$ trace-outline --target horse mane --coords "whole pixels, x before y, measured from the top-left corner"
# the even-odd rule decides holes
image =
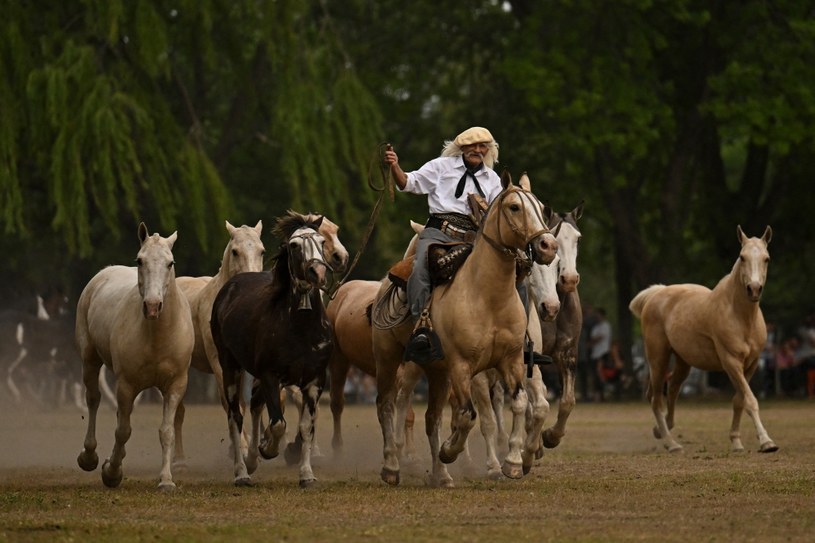
[[[285,215],[278,218],[272,232],[276,235],[286,240],[298,229],[304,227],[309,227],[317,230],[323,218],[322,215],[312,213],[304,215],[289,209]]]

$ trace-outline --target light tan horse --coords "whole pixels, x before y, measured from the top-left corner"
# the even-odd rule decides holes
[[[204,276],[196,277],[183,276],[176,279],[176,283],[189,301],[195,333],[195,345],[192,357],[191,368],[214,375],[223,408],[227,409],[226,399],[223,393],[223,377],[211,331],[210,324],[213,302],[219,291],[230,278],[241,272],[259,272],[263,270],[265,249],[260,237],[262,233],[262,220],[253,227],[245,225],[236,228],[226,220],[225,225],[230,238],[224,250],[221,266],[215,276],[211,277]],[[178,406],[174,422],[176,436],[175,463],[181,465],[185,458],[183,446],[182,429],[185,413],[183,401]]]
[[[159,488],[165,490],[175,490],[171,469],[175,435],[173,424],[176,410],[186,391],[188,371],[195,338],[189,304],[175,283],[175,270],[172,248],[178,236],[175,232],[167,238],[150,234],[142,222],[137,230],[140,243],[136,267],[112,266],[105,268],[95,275],[83,290],[77,306],[76,340],[83,363],[83,374],[88,410],[88,426],[83,449],[76,460],[84,471],[93,471],[98,465],[96,433],[96,418],[101,396],[99,385],[99,369],[104,365],[111,369],[116,377],[117,423],[113,452],[102,468],[102,482],[109,487],[117,487],[123,478],[122,461],[125,455],[125,445],[131,434],[130,418],[134,399],[140,391],[156,386],[163,395],[164,412],[159,434],[162,450],[162,465]]]
[[[452,486],[453,482],[444,464],[453,462],[464,449],[468,435],[475,423],[476,414],[470,391],[472,376],[489,368],[498,368],[511,393],[513,420],[508,452],[502,472],[510,478],[522,478],[524,465],[531,465],[543,423],[542,405],[534,406],[535,420],[529,429],[531,437],[524,442],[524,425],[528,399],[524,384],[523,346],[527,321],[515,284],[517,262],[528,249],[537,263],[550,263],[556,253],[556,242],[547,229],[540,211],[540,203],[533,194],[512,184],[509,174],[502,175],[503,190],[491,205],[476,238],[472,252],[458,271],[454,281],[433,289],[430,312],[434,327],[440,338],[445,357],[425,366],[429,388],[426,428],[432,456],[431,484],[435,486]],[[397,373],[413,325],[409,320],[395,328],[373,330],[374,353],[377,365],[377,411],[383,435],[384,465],[380,475],[390,485],[399,484],[399,462],[395,440],[395,400],[397,393]],[[450,398],[451,387],[458,408],[453,411],[453,434],[442,444],[439,437],[443,409]],[[377,297],[384,296],[389,286],[386,278]]]
[[[732,424],[730,431],[731,448],[736,453],[744,450],[739,429],[742,411],[746,409],[755,426],[761,452],[774,452],[779,448],[770,438],[760,420],[758,403],[748,383],[757,368],[759,355],[765,344],[767,333],[759,302],[766,281],[769,256],[767,248],[773,232],[768,225],[761,238],[747,238],[739,225],[736,232],[741,246],[739,257],[730,272],[712,290],[696,284],[654,285],[642,291],[631,301],[629,308],[641,321],[646,356],[650,369],[650,381],[647,394],[657,423],[653,433],[672,452],[681,451],[682,447],[671,435],[670,430],[674,424],[674,407],[683,382],[693,367],[708,371],[726,371],[735,389]],[[675,358],[675,366],[668,386],[667,419],[663,412],[662,386],[667,374],[672,353]]]

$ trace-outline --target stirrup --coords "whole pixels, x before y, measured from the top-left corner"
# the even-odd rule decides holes
[[[441,345],[440,339],[433,329],[429,316],[429,309],[425,308],[422,313],[410,338],[403,355],[403,361],[411,361],[416,363],[421,366],[425,366],[435,360],[439,360],[444,358],[443,349]]]

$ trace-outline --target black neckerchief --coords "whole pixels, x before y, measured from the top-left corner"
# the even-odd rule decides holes
[[[467,177],[471,177],[476,188],[481,197],[485,198],[486,196],[476,178],[475,173],[481,170],[484,165],[482,161],[477,168],[471,169],[468,167],[463,155],[462,156],[462,160],[464,161],[465,171],[464,175],[462,176],[457,185],[455,192],[455,197],[459,199],[463,193]]]

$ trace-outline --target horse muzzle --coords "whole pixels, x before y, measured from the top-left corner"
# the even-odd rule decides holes
[[[530,246],[532,253],[532,257],[535,263],[542,265],[548,265],[552,263],[557,253],[558,243],[556,239],[551,233],[547,232],[536,237],[530,242]]]
[[[551,322],[555,320],[559,312],[560,308],[560,302],[556,300],[556,301],[548,303],[544,302],[540,304],[539,314],[543,322]]]
[[[558,285],[562,292],[570,293],[576,291],[580,280],[579,274],[560,274],[558,281],[559,281]]]
[[[144,317],[149,320],[154,320],[158,319],[162,310],[163,304],[161,300],[149,301],[145,300],[143,303],[142,309]]]
[[[746,287],[748,297],[751,302],[758,303],[760,299],[763,292],[763,285],[759,283],[749,283]]]

